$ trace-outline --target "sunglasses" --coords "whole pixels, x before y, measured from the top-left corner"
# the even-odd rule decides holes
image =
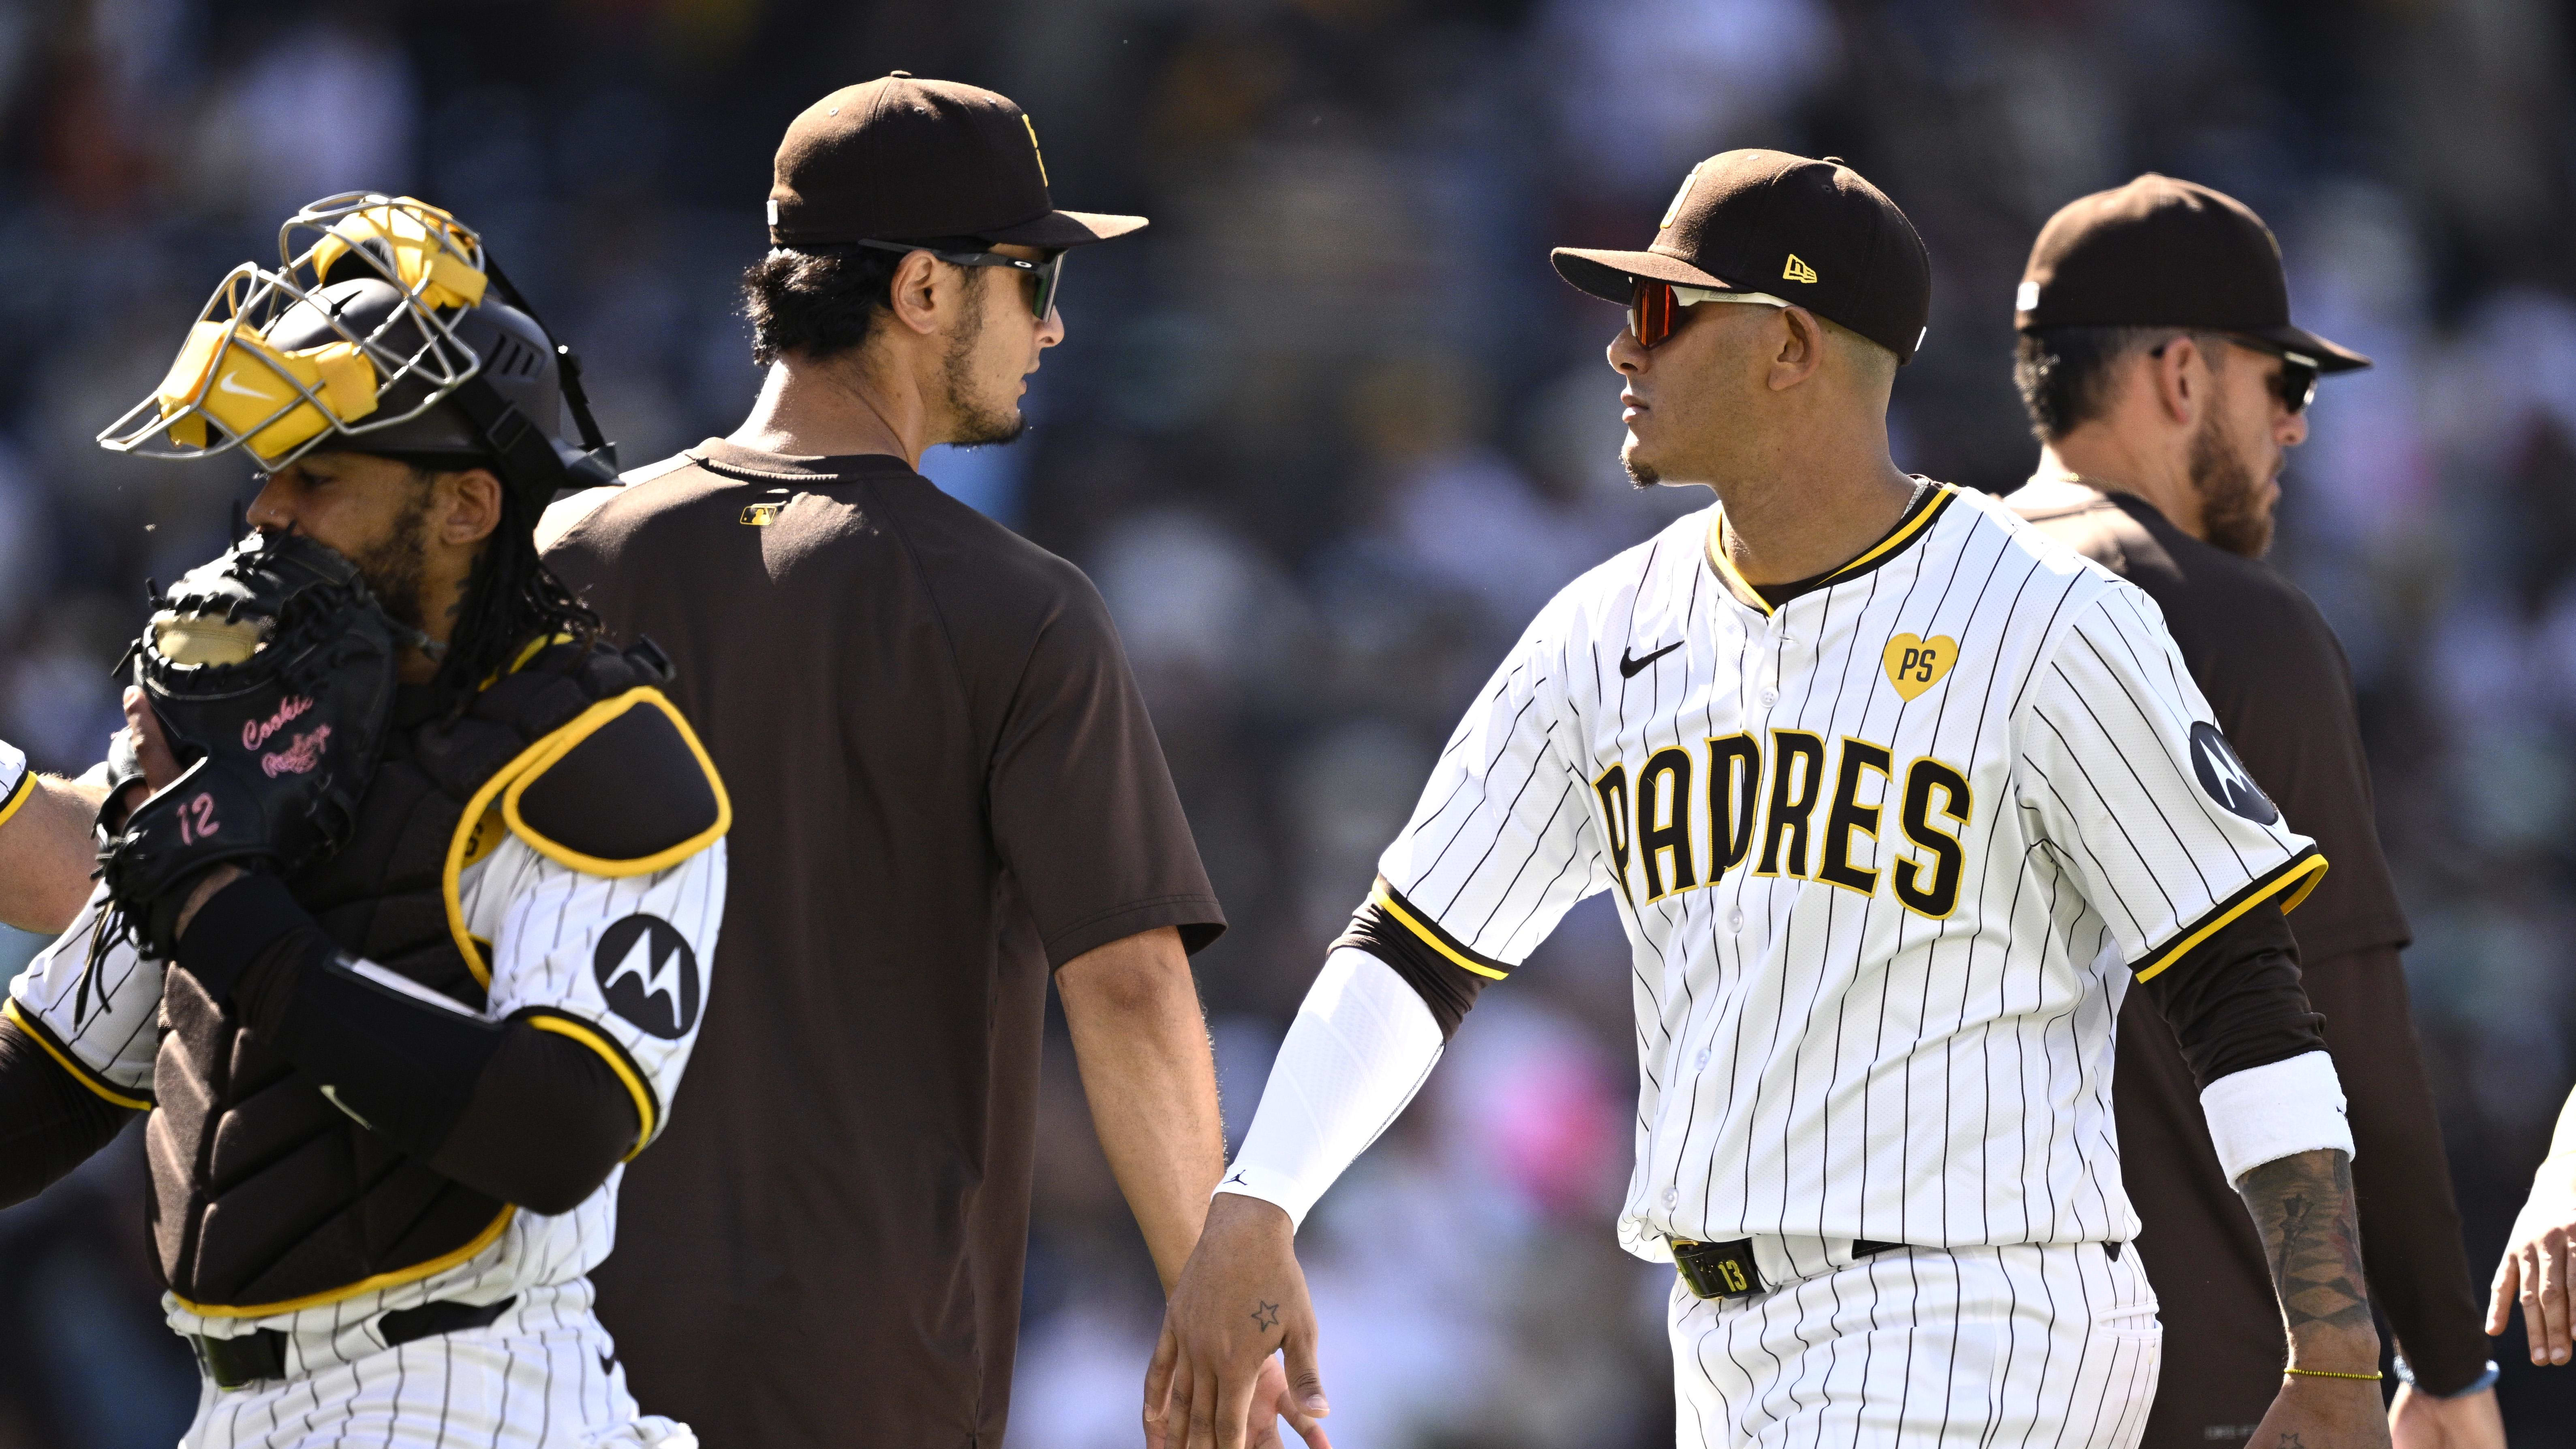
[[[1677,285],[1644,278],[1632,278],[1632,292],[1628,312],[1629,327],[1642,347],[1651,349],[1667,339],[1679,325],[1681,308],[1707,302],[1752,303],[1786,308],[1791,303],[1768,294]]]
[[[2272,391],[2288,412],[2295,414],[2303,412],[2313,400],[2321,370],[2317,360],[2301,353],[2284,349],[2260,348],[2282,358],[2280,372],[2271,381]]]
[[[961,267],[1007,268],[1035,280],[1036,286],[1031,302],[1034,316],[1041,321],[1047,318],[1056,304],[1065,252],[1058,251],[1041,261],[1031,261],[994,252],[952,252],[885,241],[861,240],[854,244],[864,247],[901,253],[925,251],[937,259]]]
[[[2239,334],[2221,334],[2235,345],[2281,359],[2281,369],[2270,381],[2271,391],[2288,413],[2302,413],[2313,400],[2322,368],[2315,358],[2262,339]],[[2150,355],[2161,357],[2169,343],[2151,349]]]

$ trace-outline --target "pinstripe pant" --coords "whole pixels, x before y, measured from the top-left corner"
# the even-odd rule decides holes
[[[1744,1302],[1702,1301],[1676,1283],[1669,1316],[1675,1359],[1680,1448],[1948,1445],[1971,1449],[2130,1449],[2138,1443],[2157,1381],[2161,1336],[2154,1295],[2133,1251],[2113,1261],[2099,1244],[1893,1250],[1780,1287]]]
[[[364,1324],[296,1339],[289,1360],[294,1376],[225,1392],[205,1383],[200,1407],[180,1449],[304,1449],[348,1445],[415,1449],[697,1449],[693,1433],[665,1418],[640,1415],[609,1336],[591,1311],[592,1287],[584,1280],[523,1291],[516,1305],[488,1327],[438,1335],[386,1349]]]

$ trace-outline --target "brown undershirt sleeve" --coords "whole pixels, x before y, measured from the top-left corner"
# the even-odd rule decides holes
[[[1414,989],[1431,1012],[1445,1041],[1451,1039],[1491,977],[1471,973],[1448,959],[1373,898],[1358,910],[1349,927],[1330,949],[1353,948],[1372,955],[1391,968]],[[1393,893],[1381,879],[1377,888]]]
[[[14,1022],[0,1019],[0,1208],[30,1199],[106,1146],[136,1113],[106,1101],[82,1083]]]
[[[2399,951],[2383,945],[2315,963],[2306,974],[2308,996],[2327,1017],[2326,1039],[2344,1089],[2357,1152],[2353,1166],[2365,1268],[2373,1301],[2387,1316],[2421,1390],[2439,1395],[2456,1392],[2480,1377],[2491,1355],[2467,1261],[2445,1151],[2413,1024]]]
[[[2135,988],[2146,993],[2170,1027],[2200,1089],[2225,1076],[2325,1048],[2320,1019],[2303,988],[2294,940],[2277,904],[2266,900],[2216,932]]]

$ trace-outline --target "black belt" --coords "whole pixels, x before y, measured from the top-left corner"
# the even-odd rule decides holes
[[[1756,1265],[1752,1238],[1716,1243],[1706,1243],[1675,1239],[1669,1241],[1680,1278],[1695,1296],[1705,1300],[1747,1298],[1766,1292],[1769,1287]],[[1855,1259],[1905,1247],[1902,1243],[1855,1239],[1851,1247]]]
[[[1769,1290],[1755,1262],[1752,1239],[1707,1243],[1668,1239],[1678,1272],[1694,1295],[1704,1300],[1748,1298]],[[1855,1259],[1906,1247],[1903,1243],[1854,1239],[1851,1250]],[[2108,1258],[2118,1261],[2124,1245],[2116,1241],[2101,1244]]]
[[[186,1334],[201,1367],[219,1389],[230,1390],[263,1379],[284,1379],[286,1334],[277,1329],[264,1329],[228,1339]],[[484,1306],[441,1300],[415,1308],[385,1313],[376,1324],[388,1348],[437,1335],[488,1326],[515,1304],[515,1295]]]

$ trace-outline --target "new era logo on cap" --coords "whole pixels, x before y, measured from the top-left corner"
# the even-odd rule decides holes
[[[1783,279],[1812,284],[1820,280],[1814,268],[1793,253],[1788,255],[1782,274]]]

